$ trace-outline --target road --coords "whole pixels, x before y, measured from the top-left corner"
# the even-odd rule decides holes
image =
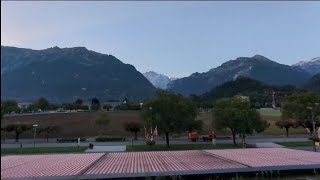
[[[287,138],[279,137],[248,137],[246,141],[247,141],[248,144],[252,144],[264,142],[282,142],[303,141],[308,140],[304,137],[291,137]],[[88,141],[84,142],[81,142],[80,145],[84,147],[89,145],[89,143],[92,143],[97,146],[111,146],[136,145],[145,145],[146,141],[142,138],[136,141],[129,140],[121,142],[92,142]],[[56,139],[51,139],[47,144],[46,140],[42,139],[37,139],[36,142],[36,147],[68,147],[77,146],[77,143],[58,143],[57,144]],[[15,143],[14,140],[11,140],[1,141],[1,147],[4,148],[16,148],[20,147],[20,143],[22,144],[23,147],[33,147],[33,140],[31,139],[24,139],[19,141],[19,143]],[[170,140],[170,144],[207,144],[211,142],[205,142],[201,141],[193,142],[187,139],[177,139],[171,138]],[[232,139],[219,139],[215,141],[218,144],[230,144],[232,143]],[[156,144],[166,144],[166,143],[165,139],[159,138],[158,139],[154,139],[156,140]],[[239,144],[242,141],[239,139],[236,140]]]

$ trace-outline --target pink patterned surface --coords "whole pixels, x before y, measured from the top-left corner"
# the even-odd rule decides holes
[[[1,164],[5,164],[1,166],[1,179],[6,178],[32,177],[40,177],[63,176],[71,176],[78,175],[90,165],[98,159],[104,154],[102,153],[98,153],[94,154],[66,154],[50,155],[28,156],[15,156],[1,157]]]
[[[163,173],[179,174],[185,172],[197,174],[200,171],[206,171],[210,172],[223,170],[227,171],[234,170],[246,170],[250,171],[250,167],[261,167],[282,166],[311,165],[320,166],[320,153],[280,148],[259,148],[255,149],[231,149],[227,150],[183,151],[169,151],[147,152],[132,152],[110,153],[106,154],[102,153],[64,154],[40,155],[10,156],[1,157],[1,179],[24,178],[36,178],[40,179],[45,177],[49,177],[55,179],[70,177],[74,178],[79,177],[91,177],[98,176],[103,178],[108,177],[121,177],[125,175],[131,176],[154,174],[160,175]]]
[[[42,158],[46,157],[46,155],[32,155],[28,156],[9,156],[1,157],[1,171],[5,170],[6,169],[10,168],[24,164],[41,159]]]
[[[84,175],[108,174],[149,173],[156,173],[171,172],[211,170],[225,169],[236,168],[243,168],[247,167],[240,164],[224,160],[220,158],[214,157],[205,153],[201,151],[160,151],[158,152],[139,152],[117,153],[112,153],[108,154],[97,164],[89,169]]]
[[[248,149],[244,150],[242,149],[220,150],[206,150],[206,152],[225,158],[253,167],[258,167],[279,166],[302,165],[309,165],[320,164],[320,153],[307,151],[289,149],[285,148],[256,148],[252,149]]]

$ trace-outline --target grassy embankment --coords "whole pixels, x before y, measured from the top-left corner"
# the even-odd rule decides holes
[[[14,155],[21,154],[40,154],[59,153],[70,153],[79,152],[83,152],[88,148],[86,147],[48,147],[38,147],[34,148],[21,148],[23,149],[17,148],[1,148],[1,155],[9,155],[16,154]]]
[[[194,150],[213,149],[229,149],[242,148],[242,145],[238,144],[239,145],[227,144],[219,144],[215,145],[209,144],[173,144],[175,145],[170,145],[170,147],[168,147],[165,145],[151,145],[153,146],[147,145],[138,145],[132,146],[128,145],[126,151],[164,151],[183,150]],[[247,148],[251,148],[251,146],[247,144]]]
[[[280,142],[276,144],[278,144],[282,145],[286,147],[308,147],[313,146],[313,141],[309,141],[311,140],[307,141],[303,141],[287,142]]]

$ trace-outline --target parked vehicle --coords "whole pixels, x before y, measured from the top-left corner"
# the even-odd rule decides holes
[[[199,140],[200,135],[197,133],[189,133],[188,135],[188,139],[189,139],[194,142],[196,142],[196,140]]]
[[[195,132],[191,133],[188,134],[188,139],[189,139],[194,142],[195,142],[200,139],[202,139],[204,141],[213,141],[211,140],[216,138],[216,137],[215,133],[211,132],[208,133],[208,135],[201,135]]]

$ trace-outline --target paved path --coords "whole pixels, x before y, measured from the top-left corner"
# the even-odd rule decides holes
[[[284,147],[284,146],[274,143],[270,142],[266,143],[256,143],[256,147],[259,148],[279,148]]]
[[[84,152],[122,152],[126,150],[126,146],[94,146],[93,149],[88,149]]]

